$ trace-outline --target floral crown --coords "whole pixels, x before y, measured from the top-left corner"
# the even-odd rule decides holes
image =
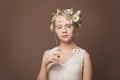
[[[75,23],[77,27],[80,27],[81,25],[81,12],[82,11],[78,10],[76,12],[71,8],[72,9],[67,9],[63,10],[64,13],[70,15],[72,15],[72,17],[69,21],[68,19],[68,24],[72,24]],[[50,30],[53,31],[54,31],[54,24],[53,24],[56,20],[56,22],[60,22],[61,20],[56,17],[61,13],[61,10],[59,9],[57,9],[56,13],[52,13],[53,16],[51,20],[52,24],[50,26]]]

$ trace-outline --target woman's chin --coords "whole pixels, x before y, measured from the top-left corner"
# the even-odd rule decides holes
[[[73,40],[67,39],[61,40],[63,43],[69,43]]]

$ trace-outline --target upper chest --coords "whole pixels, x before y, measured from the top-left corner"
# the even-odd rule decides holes
[[[60,56],[61,61],[63,61],[63,63],[56,63],[59,65],[64,66],[72,65],[75,66],[81,65],[81,64],[83,60],[83,56],[84,52],[81,50],[77,51],[79,52],[66,51],[61,51]],[[57,51],[55,50],[50,53],[52,54],[56,52]],[[53,63],[51,64],[55,66],[57,64],[55,63]]]

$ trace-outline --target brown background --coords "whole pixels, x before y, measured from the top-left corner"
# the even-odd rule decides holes
[[[120,68],[119,57],[120,55],[118,51],[119,45],[118,45],[120,38],[118,39],[119,33],[118,35],[118,31],[120,26],[119,20],[120,22],[120,15],[119,11],[120,9],[119,2],[116,0],[62,0],[5,0],[1,0],[0,3],[0,57],[0,80],[36,80],[36,79],[38,75],[41,63],[42,56],[44,51],[51,48],[55,46],[55,41],[49,29],[51,14],[53,12],[58,8],[63,9],[69,8],[80,9],[82,12],[82,27],[80,32],[79,33],[79,39],[77,40],[77,44],[81,47],[85,49],[90,53],[93,65],[93,80],[120,80],[119,71],[120,73]]]

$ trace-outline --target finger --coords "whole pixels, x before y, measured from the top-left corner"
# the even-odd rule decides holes
[[[59,62],[59,59],[57,55],[55,54],[50,54],[48,59],[49,61],[54,60],[57,62]]]
[[[60,58],[60,54],[58,53],[54,54],[54,56],[57,56],[55,57]]]
[[[57,57],[57,53],[56,55],[55,53],[51,55],[51,58],[56,58]]]
[[[58,54],[55,53],[54,56],[56,58],[58,58]]]
[[[54,58],[50,58],[57,61],[58,60],[57,56],[52,57]]]
[[[56,56],[52,58],[51,59],[57,62],[59,62],[59,58],[57,58]]]
[[[49,55],[49,59],[53,58],[54,53],[53,55],[53,53]]]
[[[58,54],[54,53],[54,57],[55,56]]]
[[[52,63],[53,62],[58,62],[52,59],[50,60],[48,60],[48,64]]]

